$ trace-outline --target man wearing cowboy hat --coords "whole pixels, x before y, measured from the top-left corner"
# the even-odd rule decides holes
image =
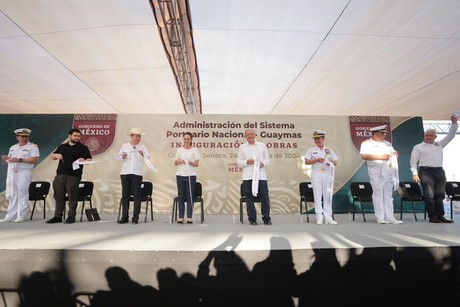
[[[8,155],[2,155],[2,161],[8,163],[8,167],[6,185],[6,190],[5,195],[9,203],[6,216],[0,222],[8,222],[13,221],[17,223],[25,221],[29,205],[29,186],[32,179],[32,172],[35,165],[39,159],[39,149],[37,145],[29,142],[29,138],[31,130],[27,128],[22,128],[14,130],[18,143],[10,147]]]
[[[143,176],[143,169],[144,159],[150,159],[150,155],[145,144],[141,143],[141,137],[146,134],[138,127],[133,127],[127,135],[130,137],[130,142],[123,144],[118,155],[118,159],[122,161],[122,166],[120,174],[122,189],[122,196],[121,200],[122,210],[122,215],[118,223],[121,224],[129,223],[129,214],[130,196],[133,195],[134,203],[134,207],[132,219],[132,224],[137,224],[141,208],[141,191]]]

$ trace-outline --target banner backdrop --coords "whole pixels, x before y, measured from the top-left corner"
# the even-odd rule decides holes
[[[79,129],[82,133],[81,142],[86,145],[87,145],[90,150],[93,157],[94,157],[103,153],[111,146],[115,134],[117,114],[76,114],[74,117],[73,127]]]
[[[90,115],[83,117],[77,114],[69,126],[68,120],[63,121],[64,125],[59,129],[49,130],[45,123],[32,127],[31,141],[35,143],[34,137],[38,135],[47,136],[39,138],[53,140],[58,135],[62,135],[75,125],[79,124],[83,134],[82,140],[91,141],[88,145],[92,150],[93,160],[101,162],[84,166],[83,179],[93,181],[95,185],[93,203],[99,211],[117,212],[121,193],[120,176],[121,162],[114,159],[122,144],[129,141],[128,133],[132,127],[139,127],[147,133],[142,138],[152,155],[151,162],[159,172],[155,173],[144,165],[144,180],[152,181],[154,185],[153,200],[154,212],[159,213],[171,212],[173,200],[177,193],[175,177],[176,167],[174,163],[175,152],[182,144],[183,133],[188,131],[194,134],[193,145],[199,150],[201,157],[197,179],[202,183],[206,214],[239,214],[241,171],[237,166],[236,161],[239,145],[245,142],[244,131],[251,127],[257,132],[257,140],[266,144],[271,158],[271,165],[267,168],[272,214],[299,213],[299,182],[310,180],[310,167],[305,165],[303,156],[308,148],[314,145],[311,131],[318,129],[327,131],[325,144],[333,148],[339,158],[335,176],[334,191],[334,212],[349,212],[348,185],[350,178],[356,179],[356,174],[361,173],[361,180],[368,180],[366,172],[360,171],[365,164],[359,155],[359,148],[353,143],[352,130],[357,131],[361,129],[355,117],[321,116],[281,116],[247,115],[96,115],[106,121],[103,141],[95,140],[83,126],[100,124]],[[40,144],[41,162],[36,167],[33,174],[34,180],[53,180],[58,163],[48,158],[55,146],[51,147],[47,144]],[[385,124],[375,120],[375,125],[387,124],[394,130],[408,118],[400,117],[385,117]],[[420,139],[408,139],[401,142],[408,152]],[[3,191],[0,197],[0,209],[6,210],[7,205]],[[400,173],[409,173],[409,165],[401,165]],[[422,120],[414,129],[423,134]],[[363,129],[369,129],[370,123],[363,120]],[[2,147],[3,154],[14,142]],[[48,201],[54,209],[52,193]],[[14,126],[6,128],[12,131],[18,127]],[[402,141],[396,140],[393,132],[393,141]],[[29,119],[34,115],[26,115]],[[23,122],[21,126],[29,126]],[[6,166],[2,166],[3,172]]]

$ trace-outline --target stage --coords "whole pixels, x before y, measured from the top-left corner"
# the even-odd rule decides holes
[[[242,225],[238,216],[226,215],[207,215],[203,224],[199,223],[199,215],[195,216],[195,224],[172,224],[170,214],[155,214],[153,221],[144,222],[144,214],[137,225],[116,223],[117,214],[101,213],[101,221],[79,222],[79,214],[75,224],[47,224],[40,214],[34,215],[34,220],[21,223],[0,223],[0,289],[15,289],[34,272],[45,272],[65,276],[71,286],[69,292],[91,292],[108,289],[105,273],[108,267],[120,267],[128,273],[131,280],[145,286],[150,286],[163,292],[161,279],[166,273],[180,281],[182,277],[193,278],[194,293],[212,292],[214,301],[229,307],[235,304],[256,306],[266,298],[241,299],[245,291],[228,296],[213,288],[220,283],[214,280],[219,276],[219,268],[231,268],[232,278],[224,281],[223,288],[235,283],[244,288],[243,275],[234,275],[235,271],[265,276],[262,280],[271,284],[268,288],[260,283],[247,285],[255,291],[274,291],[284,298],[285,304],[272,297],[268,302],[289,306],[289,296],[296,306],[304,306],[320,298],[310,288],[319,293],[327,294],[330,286],[341,287],[341,293],[352,286],[333,274],[348,272],[351,278],[355,276],[366,276],[367,284],[353,279],[355,296],[361,296],[360,291],[370,291],[370,284],[380,284],[383,280],[391,282],[383,292],[394,291],[414,291],[414,285],[423,286],[423,282],[436,283],[436,288],[449,283],[449,293],[434,301],[458,303],[460,250],[460,216],[454,216],[455,224],[432,224],[423,219],[423,214],[419,213],[417,223],[411,213],[404,213],[403,225],[377,224],[372,213],[366,214],[367,223],[358,214],[353,222],[348,214],[336,214],[337,225],[316,225],[312,214],[308,224],[305,214],[272,215],[273,226],[265,226],[259,218],[259,226],[250,226],[246,219]],[[402,277],[411,282],[402,289],[392,289],[400,283],[381,275],[383,271],[406,272]],[[314,271],[318,274],[310,285],[310,277]],[[405,296],[397,294],[399,300],[404,300]],[[442,278],[435,280],[424,280],[424,278]],[[327,301],[334,302],[335,298],[326,298]],[[324,284],[325,288],[319,287],[317,283]],[[261,274],[260,267],[265,267]]]

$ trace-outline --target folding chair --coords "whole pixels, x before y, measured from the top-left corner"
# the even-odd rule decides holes
[[[93,208],[92,203],[92,198],[94,187],[94,183],[90,181],[80,181],[78,188],[78,197],[77,202],[82,202],[81,213],[80,222],[82,222],[83,218],[84,210],[86,201],[87,202],[89,202],[90,208],[91,209]],[[65,220],[65,212],[66,210],[64,206],[63,216]],[[65,200],[68,201],[68,196],[67,194]]]
[[[50,187],[51,186],[50,182],[44,181],[32,181],[29,186],[29,201],[33,201],[33,205],[30,218],[32,221],[37,201],[43,201],[43,216],[45,220],[46,218],[46,199],[49,193]]]
[[[446,189],[445,187],[446,195],[449,197],[450,201],[450,216],[452,221],[453,219],[453,201],[460,201],[460,182],[453,181],[450,181],[446,182]]]
[[[364,222],[366,222],[364,207],[364,203],[368,202],[372,203],[372,196],[373,192],[371,184],[368,182],[352,182],[350,185],[350,189],[352,197],[353,197],[352,208],[352,216],[353,222],[355,219],[355,203],[358,202],[360,203],[361,211],[363,218]]]
[[[309,221],[309,215],[308,202],[313,203],[314,203],[314,197],[313,190],[311,182],[301,182],[300,184],[299,182],[300,203],[300,214],[306,214],[307,220],[308,223]],[[305,211],[303,211],[303,203],[305,207]]]
[[[402,221],[403,211],[403,203],[409,201],[411,204],[412,210],[414,217],[415,221],[419,221],[417,219],[414,202],[424,202],[423,196],[420,188],[417,182],[400,182],[399,185],[398,192],[400,199],[400,218]],[[426,212],[426,207],[424,211]]]

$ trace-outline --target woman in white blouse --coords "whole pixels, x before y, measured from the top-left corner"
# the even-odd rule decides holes
[[[177,166],[176,179],[178,191],[178,196],[179,216],[178,223],[182,224],[184,223],[185,207],[185,203],[187,200],[187,223],[192,225],[193,221],[192,217],[193,213],[193,194],[197,177],[196,169],[199,165],[200,156],[198,150],[192,146],[192,141],[193,137],[191,132],[185,132],[183,136],[183,146],[177,150],[174,161],[175,165]]]

